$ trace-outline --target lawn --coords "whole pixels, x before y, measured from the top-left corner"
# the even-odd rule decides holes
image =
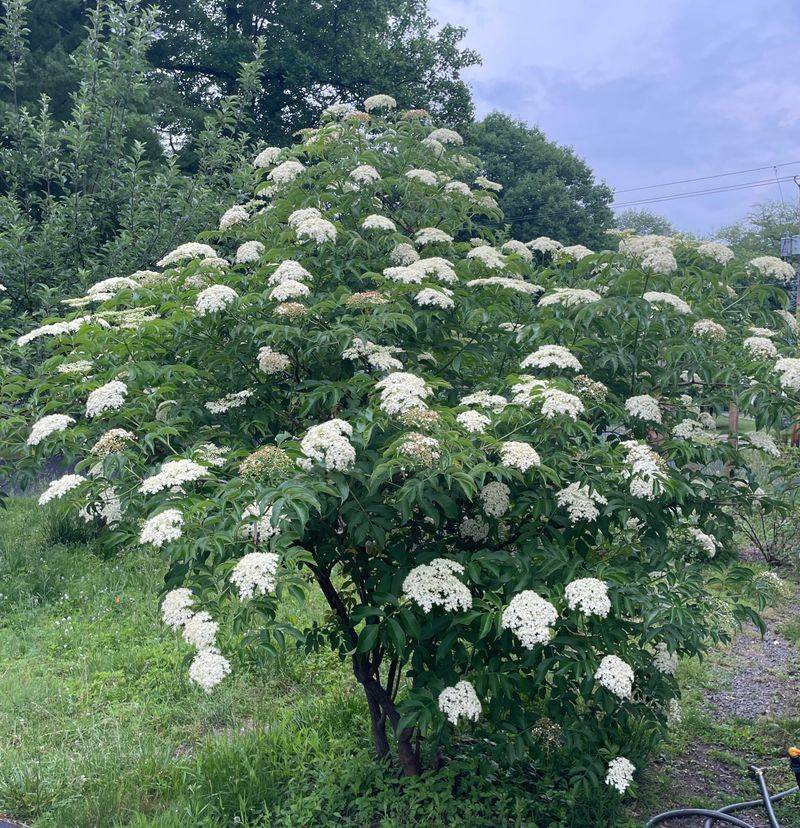
[[[737,651],[720,652],[703,665],[693,662],[681,665],[686,694],[684,724],[639,782],[638,797],[626,818],[601,801],[589,812],[579,804],[561,805],[559,790],[543,796],[542,787],[518,769],[508,773],[464,749],[439,775],[404,781],[371,760],[367,721],[360,691],[334,655],[309,655],[297,651],[260,661],[256,649],[241,650],[232,675],[209,697],[190,684],[185,671],[190,650],[159,622],[157,600],[164,567],[159,557],[138,549],[107,559],[97,543],[77,536],[74,528],[25,500],[14,500],[0,519],[0,811],[37,826],[148,826],[455,825],[635,825],[667,801],[695,803],[751,791],[743,768],[753,756],[774,762],[776,785],[789,781],[779,754],[800,731],[800,721],[785,711],[754,723],[712,716],[703,701],[710,687],[726,685]],[[795,647],[800,633],[789,617],[775,613],[782,640]],[[704,753],[708,773],[722,779],[706,779],[692,767],[699,750]],[[543,813],[563,813],[560,821],[537,819]],[[301,610],[288,603],[283,610],[290,615]],[[321,605],[302,611],[323,614]]]

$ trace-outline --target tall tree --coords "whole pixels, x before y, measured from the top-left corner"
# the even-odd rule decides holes
[[[502,184],[501,206],[516,238],[528,239],[541,235],[547,235],[565,243],[581,243],[593,248],[605,244],[604,230],[611,226],[614,218],[610,206],[612,191],[607,185],[597,183],[590,167],[570,149],[551,141],[536,127],[530,127],[502,113],[495,112],[473,125],[468,133],[471,149],[482,158],[488,177]]]
[[[634,230],[639,235],[653,234],[662,235],[673,235],[676,231],[670,221],[661,215],[644,209],[637,210],[629,209],[617,214],[615,222],[617,228]]]
[[[744,219],[722,228],[717,232],[717,236],[728,243],[739,256],[746,257],[769,255],[780,256],[780,241],[782,236],[800,233],[800,216],[797,206],[775,201],[768,201],[759,205]]]

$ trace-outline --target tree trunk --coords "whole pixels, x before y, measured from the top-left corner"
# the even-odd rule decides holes
[[[390,752],[390,747],[385,728],[386,717],[382,710],[380,703],[373,690],[362,684],[366,696],[370,714],[374,746],[377,759],[382,760],[389,756]]]

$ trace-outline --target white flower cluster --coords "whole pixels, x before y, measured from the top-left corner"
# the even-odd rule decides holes
[[[159,472],[143,480],[138,489],[143,494],[154,494],[165,489],[182,486],[183,484],[196,481],[207,476],[208,468],[188,459],[163,462]]]
[[[573,580],[565,587],[565,596],[569,609],[581,611],[588,616],[593,615],[603,618],[607,617],[611,609],[611,604],[608,595],[608,586],[604,581],[592,577]]]
[[[364,104],[364,108],[366,112],[370,112],[376,109],[395,109],[397,105],[396,99],[391,96],[386,94],[376,94],[365,99]]]
[[[480,261],[482,265],[488,269],[504,269],[506,266],[505,258],[502,253],[494,248],[487,245],[481,245],[470,250],[466,256],[467,259]]]
[[[481,715],[482,707],[474,688],[470,682],[462,680],[455,685],[444,689],[438,697],[438,707],[454,727],[461,717],[470,721],[477,721]]]
[[[765,277],[774,279],[779,282],[786,284],[791,284],[796,275],[793,266],[788,262],[782,260],[774,256],[763,256],[750,259],[749,266]]]
[[[525,244],[517,240],[512,239],[506,242],[501,246],[502,253],[517,255],[526,262],[530,263],[533,259],[533,255]]]
[[[53,414],[42,417],[33,424],[27,442],[27,446],[36,446],[49,436],[55,433],[63,431],[76,420],[70,416],[62,414]]]
[[[545,236],[540,236],[526,243],[526,246],[535,251],[545,254],[554,253],[563,247],[562,243]]]
[[[723,266],[735,258],[733,250],[721,243],[713,241],[709,241],[700,244],[697,249],[698,254],[709,257]]]
[[[607,504],[607,499],[592,489],[588,485],[575,482],[556,493],[556,501],[559,506],[567,509],[571,522],[575,524],[582,520],[593,521],[598,517],[599,511],[596,504],[603,505]]]
[[[116,491],[111,487],[106,487],[99,492],[97,500],[81,508],[78,515],[87,523],[92,522],[94,518],[99,518],[108,526],[114,526],[121,520],[123,511],[121,501]]]
[[[337,231],[335,226],[332,222],[320,217],[312,217],[297,225],[295,229],[298,240],[309,239],[313,239],[316,243],[321,244],[328,242],[335,242],[337,237]]]
[[[428,137],[439,142],[439,143],[447,145],[463,145],[464,142],[462,136],[457,132],[451,129],[445,128],[437,128],[432,131]]]
[[[662,483],[667,479],[662,458],[647,445],[638,441],[630,440],[620,444],[628,450],[625,461],[626,467],[623,471],[623,477],[630,480],[629,489],[632,496],[648,500],[653,500],[660,490]]]
[[[415,168],[408,170],[405,174],[406,178],[417,181],[429,186],[433,186],[437,184],[438,180],[437,176],[432,170]]]
[[[289,159],[275,167],[268,175],[268,179],[276,184],[285,184],[290,183],[296,179],[305,169],[304,165],[300,162],[293,159]]]
[[[191,260],[202,258],[218,258],[216,250],[208,245],[194,242],[190,242],[180,245],[157,262],[158,267],[166,267],[180,261]]]
[[[215,284],[203,290],[198,294],[195,305],[197,311],[200,316],[204,316],[213,313],[220,312],[233,303],[238,297],[237,292],[228,286],[220,284]]]
[[[194,596],[188,588],[176,588],[167,593],[161,605],[162,620],[168,626],[174,630],[180,629],[193,615]]]
[[[711,535],[704,532],[696,527],[688,527],[688,531],[694,540],[706,555],[711,559],[715,556],[719,542]]]
[[[485,514],[498,519],[504,515],[508,510],[510,503],[510,488],[505,484],[498,481],[493,481],[483,486],[479,494]]]
[[[417,244],[421,246],[429,244],[434,244],[441,243],[445,244],[453,242],[453,237],[449,234],[436,227],[426,227],[419,230],[415,233],[414,239]]]
[[[104,297],[108,294],[112,295],[124,288],[136,289],[140,287],[140,283],[131,278],[125,277],[112,277],[93,284],[87,290],[87,296],[91,296],[100,295]]]
[[[426,408],[427,406],[424,400],[431,396],[433,392],[423,379],[407,372],[394,372],[389,374],[376,384],[376,389],[380,391],[380,408],[391,417],[413,408]]]
[[[537,451],[527,443],[519,441],[509,441],[502,444],[500,448],[500,452],[501,462],[504,467],[516,469],[523,473],[534,467],[541,465],[541,460]]]
[[[87,480],[80,474],[67,474],[49,483],[48,487],[40,496],[38,500],[39,505],[44,505],[53,500],[60,499],[70,491],[78,487]]]
[[[659,672],[666,675],[674,675],[678,666],[678,655],[670,652],[666,643],[661,642],[656,645],[655,652],[652,663],[655,669]]]
[[[643,420],[658,423],[662,423],[662,414],[657,400],[649,395],[645,394],[627,398],[624,404],[625,409],[630,416]]]
[[[755,358],[764,360],[771,359],[777,356],[777,349],[773,342],[765,336],[751,336],[743,340],[743,345]]]
[[[398,452],[405,455],[421,465],[430,468],[434,463],[440,459],[441,455],[440,445],[438,440],[432,437],[416,432],[412,432],[407,435],[403,441],[398,447]]]
[[[349,175],[352,180],[358,184],[370,184],[379,181],[381,177],[378,171],[373,166],[366,164],[361,164],[351,171]]]
[[[396,232],[396,226],[394,222],[387,217],[377,214],[371,214],[364,219],[361,226],[366,230],[378,230],[392,232]]]
[[[472,434],[482,434],[491,423],[491,419],[486,415],[474,410],[470,410],[459,413],[456,417],[456,421],[468,432]]]
[[[583,245],[577,244],[562,247],[558,252],[559,257],[569,260],[580,261],[589,256],[594,255],[594,251]]]
[[[135,440],[134,434],[122,428],[112,428],[105,432],[95,443],[90,450],[90,453],[103,458],[109,454],[124,450],[126,443]]]
[[[492,394],[486,390],[482,390],[460,398],[459,404],[463,406],[468,406],[472,405],[488,409],[496,413],[502,412],[508,403],[505,397],[501,395]]]
[[[664,305],[670,306],[681,314],[691,314],[691,307],[683,299],[671,293],[663,292],[644,292],[642,299],[657,307]]]
[[[275,351],[268,345],[260,348],[258,354],[257,359],[259,370],[266,374],[271,375],[280,373],[287,370],[291,365],[291,361],[289,357],[281,352]]]
[[[459,533],[462,538],[477,543],[481,543],[488,537],[490,530],[490,526],[483,518],[479,516],[472,518],[465,516],[462,520],[459,527]]]
[[[89,394],[87,398],[85,413],[87,417],[92,418],[108,411],[121,409],[124,404],[128,391],[126,384],[122,381],[114,380],[96,389]]]
[[[609,763],[605,780],[606,785],[615,789],[621,794],[625,793],[632,781],[635,770],[635,766],[625,757],[617,757]]]
[[[466,611],[472,607],[472,597],[468,589],[455,575],[464,573],[464,567],[457,562],[448,559],[436,558],[428,564],[419,565],[411,570],[404,580],[402,587],[403,595],[416,603],[426,612],[430,612],[436,604],[446,610],[454,612],[460,610]]]
[[[246,404],[247,400],[252,397],[254,392],[250,389],[245,389],[241,391],[230,393],[217,400],[209,401],[204,404],[205,408],[210,412],[215,414],[224,413],[232,409],[238,408]]]
[[[413,246],[407,243],[399,243],[390,251],[389,256],[390,260],[397,265],[404,266],[410,265],[414,262],[419,260],[420,256]]]
[[[675,240],[667,236],[654,234],[636,235],[634,234],[621,238],[618,249],[621,254],[629,256],[633,258],[640,259],[656,249],[671,249]]]
[[[205,464],[213,467],[222,468],[226,463],[226,456],[229,452],[229,449],[220,447],[212,443],[203,443],[195,451],[200,460]]]
[[[402,362],[393,355],[403,353],[403,349],[393,346],[384,346],[356,337],[349,348],[342,352],[343,359],[352,360],[364,359],[371,368],[382,371],[396,371],[403,368]]]
[[[66,333],[73,333],[80,329],[83,325],[92,321],[92,316],[85,316],[70,320],[47,324],[32,330],[26,334],[19,337],[16,341],[17,345],[22,346],[43,336],[57,336]]]
[[[452,292],[446,288],[437,289],[433,288],[423,288],[414,298],[416,303],[422,307],[428,306],[437,307],[443,310],[450,310],[456,306],[452,298]]]
[[[88,360],[75,360],[77,361],[63,363],[57,366],[58,373],[65,374],[85,374],[91,371],[93,367],[93,363]]]
[[[520,293],[528,294],[539,293],[544,289],[539,285],[527,282],[521,279],[493,276],[493,277],[474,279],[467,282],[467,287],[499,287],[516,291]]]
[[[274,592],[276,584],[276,575],[279,562],[279,556],[273,553],[263,552],[253,552],[245,555],[237,562],[229,577],[230,581],[238,588],[241,601],[250,599],[257,594],[266,594]]]
[[[560,369],[580,371],[582,366],[579,360],[564,346],[550,344],[540,346],[537,350],[525,357],[521,364],[522,369],[531,368],[540,368],[555,367]]]
[[[329,470],[345,471],[352,467],[355,462],[356,456],[355,450],[349,440],[353,433],[352,425],[343,420],[336,418],[311,427],[301,441],[300,445],[303,452],[309,460],[315,460]]]
[[[700,339],[712,341],[724,341],[727,335],[724,327],[711,319],[701,319],[694,323],[692,327],[692,334]]]
[[[247,210],[242,205],[234,205],[226,211],[221,217],[219,223],[219,229],[224,231],[237,224],[245,222],[249,220],[250,216]]]
[[[775,312],[789,328],[794,335],[800,334],[800,324],[793,313],[784,309],[777,309]]]
[[[553,605],[532,590],[525,590],[514,597],[502,614],[500,626],[511,631],[519,640],[522,646],[530,650],[538,644],[545,644],[551,639],[552,629],[558,618],[558,613]]]
[[[555,288],[552,292],[547,294],[540,299],[538,303],[540,307],[559,305],[570,307],[593,303],[600,301],[602,297],[596,292],[589,289],[567,288]]]
[[[678,266],[676,258],[670,250],[664,247],[655,247],[643,256],[640,263],[642,268],[651,270],[662,275],[668,275],[677,270]]]
[[[231,667],[229,661],[215,649],[207,649],[198,651],[189,668],[189,678],[199,685],[206,693],[210,693],[225,677],[231,673]]]
[[[764,432],[759,432],[751,432],[745,435],[746,439],[750,446],[775,457],[779,457],[781,453],[779,448],[774,438],[770,435]]]
[[[684,419],[673,428],[672,433],[673,437],[702,445],[711,443],[716,441],[717,436],[715,431],[708,428],[702,423],[696,420],[688,419]]]
[[[542,390],[542,396],[544,400],[541,410],[542,415],[547,419],[551,419],[561,415],[569,417],[573,420],[577,420],[578,416],[583,413],[585,409],[581,400],[576,396],[560,389],[547,387]]]
[[[237,264],[244,264],[257,261],[264,252],[265,247],[260,241],[251,240],[244,243],[237,248],[235,259]]]
[[[634,679],[634,671],[626,662],[614,655],[605,655],[602,660],[594,676],[596,681],[603,687],[622,699],[627,699],[631,698]]]
[[[800,358],[796,358],[782,357],[777,360],[773,368],[774,371],[780,374],[779,381],[781,386],[793,390],[800,390]]]
[[[184,517],[178,509],[167,509],[149,518],[143,524],[139,539],[139,544],[150,544],[158,548],[162,547],[166,543],[179,539],[182,535],[182,528],[184,524]]]
[[[253,166],[257,168],[267,168],[276,162],[282,151],[280,147],[269,146],[262,150],[253,160]]]
[[[501,191],[503,189],[503,185],[497,182],[491,181],[484,176],[480,176],[475,179],[475,184],[479,187],[486,190],[497,192]]]
[[[472,197],[472,191],[467,183],[456,180],[454,181],[450,181],[446,183],[444,188],[446,193],[456,193],[467,198]]]

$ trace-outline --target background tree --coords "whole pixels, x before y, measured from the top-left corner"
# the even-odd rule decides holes
[[[782,236],[800,233],[800,216],[797,205],[774,201],[766,201],[758,206],[743,219],[730,225],[720,228],[716,236],[725,241],[742,257],[750,257],[766,255],[780,256],[780,240]]]
[[[642,235],[654,234],[659,235],[671,235],[677,232],[669,220],[662,216],[644,209],[637,210],[633,209],[628,209],[616,215],[615,226],[620,229],[628,229]]]
[[[528,126],[502,113],[494,112],[468,130],[467,140],[472,150],[481,157],[489,178],[503,184],[500,203],[515,238],[530,239],[543,234],[566,243],[581,243],[593,249],[604,244],[604,230],[613,225],[613,214],[610,208],[612,190],[606,185],[597,183],[590,167],[569,148],[548,140],[540,129]]]

